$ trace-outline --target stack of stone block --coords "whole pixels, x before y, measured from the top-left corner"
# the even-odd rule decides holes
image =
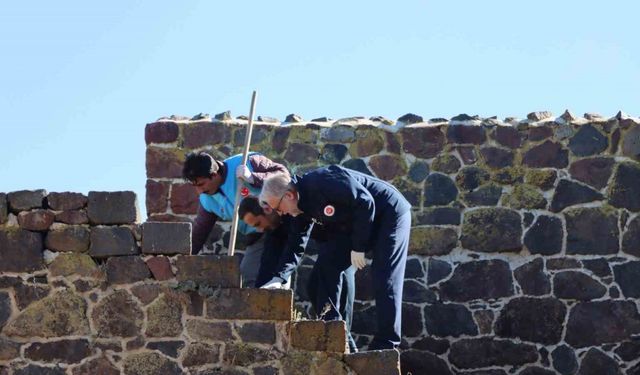
[[[130,192],[90,192],[88,196],[72,193],[50,193],[39,190],[0,194],[0,375],[48,374],[55,375],[124,374],[128,375],[185,374],[195,375],[356,374],[399,374],[399,353],[395,351],[346,354],[346,336],[344,322],[293,321],[293,292],[280,290],[242,289],[238,258],[214,255],[190,256],[191,224],[185,223],[149,222],[139,225],[135,195]]]

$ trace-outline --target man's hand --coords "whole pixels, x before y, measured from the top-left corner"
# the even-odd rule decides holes
[[[283,285],[281,280],[278,278],[272,278],[272,279],[260,287],[260,289],[282,289]]]
[[[245,181],[249,183],[253,183],[254,181],[253,177],[250,170],[249,169],[246,165],[239,165],[236,170],[236,177]]]
[[[352,265],[356,267],[357,269],[361,269],[365,267],[366,266],[366,262],[365,255],[363,252],[351,251],[351,261]]]

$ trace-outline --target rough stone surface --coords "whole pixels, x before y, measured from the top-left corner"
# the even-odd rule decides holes
[[[139,335],[142,327],[143,313],[130,294],[124,290],[118,290],[100,300],[93,310],[92,317],[93,325],[99,337],[135,337]]]
[[[371,351],[356,353],[345,355],[344,360],[348,366],[358,374],[363,374],[375,372],[381,374],[395,375],[400,374],[400,370],[399,366],[400,360],[400,353],[396,350],[379,350],[377,351]]]
[[[330,321],[326,322],[321,320],[316,320],[312,321],[301,321],[290,323],[290,338],[292,347],[297,349],[313,351],[322,351],[344,353],[347,346],[345,330],[345,323],[342,321]]]
[[[458,239],[458,233],[453,229],[449,228],[427,227],[414,227],[411,231],[409,247],[409,254],[434,255],[443,255],[449,253],[454,247],[455,249]]]
[[[529,252],[533,254],[550,255],[561,253],[562,248],[563,235],[562,223],[560,219],[552,216],[541,215],[536,220],[529,230],[525,233],[524,243]]]
[[[47,231],[51,225],[54,221],[55,215],[52,211],[41,209],[35,209],[37,210],[19,212],[18,217],[18,222],[21,228],[32,231]]]
[[[561,179],[557,185],[551,204],[550,209],[554,212],[559,212],[568,207],[573,205],[595,201],[604,199],[604,196],[600,193],[588,187],[569,180]]]
[[[608,148],[608,139],[593,126],[589,124],[581,126],[581,127],[569,141],[568,145],[573,154],[580,156],[589,156],[601,153]]]
[[[440,172],[446,174],[451,174],[456,172],[461,168],[461,164],[458,158],[453,155],[449,154],[441,154],[432,161],[431,168],[435,171]]]
[[[85,252],[89,249],[90,239],[90,232],[87,227],[76,225],[69,225],[71,226],[66,226],[60,229],[53,229],[48,232],[45,239],[45,248],[56,251],[81,252]]]
[[[231,327],[228,322],[210,322],[202,320],[194,320],[196,319],[187,321],[186,328],[189,336],[196,340],[205,342],[208,341],[229,341],[234,339]]]
[[[148,216],[153,213],[162,213],[166,212],[168,204],[168,200],[169,188],[170,184],[164,181],[160,181],[160,182],[148,179],[146,183],[146,193],[145,202]]]
[[[482,144],[486,140],[486,136],[484,128],[479,126],[451,125],[447,127],[447,139],[449,143],[460,144]]]
[[[551,285],[549,277],[544,271],[544,263],[542,258],[538,258],[519,267],[514,270],[514,276],[518,282],[522,290],[525,295],[538,296],[549,294],[551,290]]]
[[[59,213],[55,214],[55,221],[67,224],[74,225],[88,224],[89,222],[87,214],[85,210],[72,210],[70,211],[63,211]]]
[[[640,125],[634,125],[633,127],[626,131],[624,135],[624,139],[622,145],[622,155],[635,159],[636,161],[640,161]]]
[[[20,368],[16,368],[12,375],[64,375],[66,374],[65,370],[57,366],[55,367],[45,367],[32,364]]]
[[[257,343],[268,344],[274,344],[276,341],[276,328],[273,323],[251,322],[247,322],[235,328],[243,342]]]
[[[577,180],[592,186],[599,190],[605,187],[612,173],[615,162],[613,158],[599,157],[595,157],[593,158],[589,158],[578,160],[572,163],[569,169],[569,171],[572,177]]]
[[[453,375],[453,372],[449,368],[448,364],[441,358],[428,352],[416,350],[408,350],[402,352],[400,360],[401,364],[401,374],[422,374],[445,375]]]
[[[625,208],[631,211],[636,212],[640,211],[640,165],[637,163],[621,163],[618,167],[609,188],[609,203],[616,207]]]
[[[172,279],[174,275],[173,274],[170,263],[169,258],[162,256],[156,256],[158,257],[153,257],[146,260],[146,264],[152,274],[154,279],[161,281]]]
[[[139,253],[139,249],[136,244],[133,234],[130,228],[126,227],[91,227],[89,254],[93,257],[98,258],[126,255],[134,255]]]
[[[490,253],[499,252],[507,252],[520,251],[522,245],[521,241],[522,233],[521,218],[518,212],[503,208],[482,208],[467,213],[464,217],[462,228],[462,232],[461,243],[463,247],[470,250]]]
[[[125,256],[123,257],[113,257],[108,259],[106,265],[106,271],[107,279],[110,284],[126,284],[144,280],[152,276],[151,275],[149,270],[142,258],[135,256]]]
[[[5,193],[0,193],[0,224],[2,224],[6,222],[8,217],[8,205],[7,198]]]
[[[568,151],[559,144],[548,140],[541,144],[533,147],[523,155],[523,164],[533,168],[565,168],[568,164]]]
[[[123,365],[124,375],[143,375],[172,374],[179,374],[183,373],[177,364],[169,359],[155,352],[144,352],[140,353],[135,353],[128,356],[124,359]]]
[[[14,295],[18,309],[23,310],[29,305],[34,302],[40,300],[49,295],[50,289],[48,286],[36,285],[20,283],[14,287]]]
[[[10,295],[6,292],[0,290],[0,329],[3,327],[10,317],[12,308],[11,307],[11,299]]]
[[[448,337],[446,336],[458,337],[462,335],[469,335],[473,336],[478,334],[478,328],[474,322],[472,314],[464,305],[456,304],[448,304],[438,303],[431,305],[425,305],[424,312],[426,329],[429,334],[441,337]]]
[[[47,198],[47,202],[48,206],[53,210],[57,211],[76,210],[84,208],[87,204],[88,200],[86,196],[80,193],[68,192],[62,192],[60,193],[54,192],[48,194]]]
[[[217,124],[203,121],[190,124],[183,128],[184,147],[191,148],[197,148],[209,145],[217,145],[223,143],[227,143],[231,141],[231,128],[222,124]]]
[[[496,323],[496,334],[503,337],[516,338],[526,341],[550,345],[558,343],[561,340],[564,320],[566,315],[566,308],[564,304],[555,298],[539,298],[523,297],[513,299],[507,303],[500,313]]]
[[[19,229],[0,229],[0,247],[3,251],[0,251],[0,272],[31,272],[43,268],[43,243],[41,234]]]
[[[536,362],[539,356],[535,346],[528,344],[521,344],[506,340],[486,338],[477,338],[473,339],[463,339],[452,343],[449,358],[450,362],[458,368],[479,368],[493,366],[504,366],[509,365],[516,366]]]
[[[232,288],[240,287],[240,267],[238,259],[234,257],[211,255],[205,256],[178,256],[175,263],[177,270],[176,278],[180,281],[193,281],[199,284],[203,283],[212,286]]]
[[[100,357],[89,361],[80,366],[76,367],[72,370],[72,375],[93,375],[97,374],[102,375],[120,375],[120,370],[115,367],[110,363],[108,359],[104,357]]]
[[[414,222],[417,225],[459,225],[461,220],[461,214],[460,209],[451,207],[435,207],[433,208],[426,208],[422,211],[417,213]]]
[[[429,127],[404,127],[401,131],[403,142],[403,151],[412,154],[417,157],[427,159],[432,158],[439,154],[444,149],[445,138],[440,129]]]
[[[179,336],[183,329],[181,318],[183,310],[180,301],[165,294],[148,306],[147,311],[147,323],[145,333],[147,337],[175,337]]]
[[[160,341],[148,342],[145,347],[152,350],[158,350],[164,354],[168,356],[173,358],[177,358],[179,354],[179,351],[185,347],[185,342],[177,340],[173,340],[169,341]]]
[[[566,345],[560,345],[553,350],[551,354],[552,358],[553,368],[559,373],[563,375],[570,375],[575,374],[578,368],[578,364],[576,356],[574,352],[571,348]]]
[[[92,351],[88,340],[84,339],[77,339],[73,340],[64,340],[42,343],[34,343],[25,349],[25,357],[35,361],[54,363],[65,363],[67,364],[78,363],[85,358],[90,356]]]
[[[640,217],[637,217],[629,223],[626,231],[623,236],[622,245],[622,251],[640,258]]]
[[[106,225],[127,224],[139,222],[140,216],[138,209],[136,194],[131,191],[109,192],[104,192],[90,191],[88,197],[87,211],[90,222],[94,225]]]
[[[510,166],[513,164],[514,155],[512,151],[496,147],[485,147],[480,150],[480,153],[484,161],[489,167],[494,168],[502,168]]]
[[[566,326],[566,332],[565,341],[574,348],[580,348],[624,341],[629,340],[631,336],[640,333],[640,316],[634,303],[630,301],[599,301],[597,302],[581,302],[572,307],[569,313],[569,319]]]
[[[497,126],[493,135],[493,136],[496,141],[503,146],[513,149],[519,148],[522,145],[523,137],[516,128],[507,126]]]
[[[243,344],[230,343],[226,345],[223,357],[223,364],[235,366],[246,367],[255,363],[268,361],[274,359],[279,355],[275,350],[267,350]]]
[[[555,274],[553,279],[554,289],[553,293],[557,297],[563,299],[578,300],[587,301],[585,300],[597,299],[604,296],[607,291],[606,287],[585,273],[574,271],[564,271]]]
[[[430,171],[428,163],[418,161],[413,163],[409,169],[408,174],[409,179],[414,182],[417,183],[424,181],[429,174]]]
[[[458,194],[458,191],[453,181],[448,176],[438,173],[432,173],[426,179],[424,192],[425,196],[425,205],[431,206],[438,205],[446,205],[455,200]]]
[[[566,248],[567,254],[584,254],[588,255],[599,254],[614,254],[618,252],[619,248],[618,233],[618,216],[616,212],[605,208],[577,208],[565,211],[565,215],[567,230]]]
[[[619,285],[624,296],[628,298],[640,298],[640,285],[638,285],[638,277],[640,277],[640,261],[631,261],[622,264],[614,265],[613,269],[615,280]]]
[[[342,144],[327,144],[323,147],[321,155],[321,159],[328,164],[340,164],[346,156],[348,152],[348,148]]]
[[[369,165],[378,178],[385,180],[391,180],[395,178],[406,174],[407,169],[405,161],[400,157],[396,155],[373,155],[369,161]]]
[[[471,206],[496,206],[498,203],[502,195],[502,188],[499,186],[491,183],[480,187],[473,191],[463,195],[464,202]]]
[[[182,359],[183,366],[188,367],[192,367],[215,363],[217,364],[221,349],[221,345],[217,344],[193,343],[188,346]]]
[[[427,282],[430,286],[442,280],[451,274],[452,268],[451,264],[447,262],[436,259],[430,259],[429,262],[427,274]]]
[[[547,201],[544,197],[541,192],[531,185],[519,184],[514,187],[512,192],[505,197],[503,204],[514,209],[544,209],[547,205]]]
[[[501,260],[483,260],[474,262],[462,263],[456,267],[452,276],[440,286],[440,294],[443,300],[448,300],[462,302],[479,299],[494,299],[511,296],[514,292],[513,287],[513,281],[509,264]]]
[[[550,169],[530,169],[526,171],[525,178],[526,183],[537,187],[543,190],[548,190],[554,187],[555,182],[557,178],[557,174],[556,170]]]
[[[591,348],[585,355],[580,365],[577,375],[622,375],[622,373],[619,366],[615,360],[596,348]]]
[[[346,168],[352,169],[357,171],[368,175],[373,176],[373,174],[369,169],[366,164],[363,160],[358,158],[353,158],[355,159],[350,159],[344,162],[342,165]]]
[[[199,205],[198,194],[194,186],[189,183],[180,183],[171,185],[171,196],[170,194],[171,208],[172,212],[176,214],[184,214],[191,215],[196,214]]]
[[[8,193],[7,198],[8,203],[10,212],[16,213],[22,211],[27,211],[32,209],[41,208],[43,207],[44,200],[47,194],[45,190],[41,189],[37,190],[26,190],[16,191]]]
[[[208,298],[206,302],[207,317],[217,319],[245,319],[268,320],[291,320],[293,298],[290,290],[246,289],[220,289],[215,292],[213,296]]]
[[[474,166],[466,167],[461,169],[456,177],[456,182],[461,190],[472,191],[489,180],[489,173],[482,169]]]
[[[150,123],[145,126],[145,140],[146,144],[157,143],[169,143],[174,142],[177,140],[179,133],[179,128],[177,124],[173,122],[163,121],[161,122]]]
[[[0,361],[10,360],[20,356],[20,349],[21,343],[11,341],[4,338],[0,338]],[[1,330],[2,324],[0,319],[0,328]],[[0,292],[0,299],[2,299],[1,294]]]
[[[85,254],[70,253],[72,254],[59,254],[49,266],[49,271],[52,276],[68,276],[77,275],[85,277],[99,277],[100,275],[97,265],[91,257]]]
[[[191,254],[191,223],[171,223],[147,222],[142,225],[142,252],[146,254],[165,254],[169,255],[176,254]]]
[[[403,301],[407,302],[411,302],[420,304],[425,302],[430,303],[434,303],[437,299],[436,293],[429,289],[428,289],[421,283],[415,280],[405,280],[403,291]]]
[[[307,164],[316,162],[319,158],[320,154],[318,150],[312,145],[296,143],[291,143],[288,147],[286,152],[284,156],[286,160],[293,164]]]

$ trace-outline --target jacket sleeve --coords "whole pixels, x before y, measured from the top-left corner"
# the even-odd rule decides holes
[[[298,216],[293,218],[289,224],[289,230],[288,237],[277,268],[276,277],[280,278],[283,284],[285,283],[293,272],[298,266],[304,253],[313,226],[311,220],[307,217],[303,215]]]
[[[276,174],[285,174],[289,175],[289,172],[285,166],[281,164],[275,162],[271,160],[263,155],[258,154],[254,154],[249,157],[248,162],[251,166],[253,170],[252,175],[254,180],[253,185],[257,187],[262,187],[264,180],[269,177]]]
[[[218,218],[216,214],[206,211],[200,204],[198,207],[197,215],[193,223],[192,232],[192,254],[198,254],[201,250],[216,222]]]

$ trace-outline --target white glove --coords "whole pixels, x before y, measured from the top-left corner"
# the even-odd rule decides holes
[[[363,252],[351,251],[351,261],[352,265],[358,269],[361,269],[365,267],[367,263],[366,262],[365,255]]]
[[[236,170],[236,177],[245,181],[249,183],[253,183],[254,181],[253,177],[250,170],[249,169],[246,165],[239,165]]]
[[[260,289],[282,289],[283,285],[281,279],[277,278],[272,278],[272,279],[260,287]]]

